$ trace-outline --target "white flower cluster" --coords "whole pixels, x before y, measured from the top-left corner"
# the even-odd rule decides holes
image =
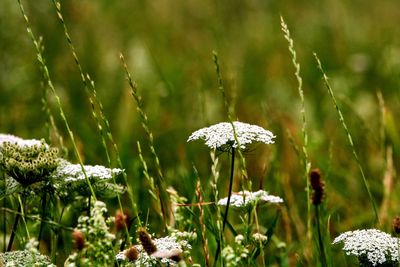
[[[135,247],[139,253],[139,258],[135,262],[131,262],[128,266],[148,267],[155,266],[158,260],[163,264],[167,266],[177,266],[177,262],[171,259],[174,256],[181,254],[185,251],[191,250],[191,245],[187,241],[183,240],[178,240],[174,237],[169,236],[157,239],[152,240],[157,248],[157,250],[153,254],[149,256],[143,249],[142,245],[135,245]],[[125,254],[126,251],[122,251],[117,254],[116,259],[119,261],[123,261],[127,260]]]
[[[230,205],[237,208],[245,208],[250,206],[251,205],[261,203],[259,204],[274,203],[284,203],[283,199],[277,196],[271,195],[267,192],[263,190],[261,190],[254,192],[252,192],[245,190],[244,191],[232,193],[230,200]],[[228,201],[228,197],[225,197],[227,198],[220,199],[217,204],[221,206],[226,206]]]
[[[398,251],[398,238],[393,237],[386,233],[376,229],[361,229],[363,230],[348,231],[340,235],[334,239],[333,244],[344,242],[343,250],[345,251],[347,255],[351,255],[355,256],[359,258],[365,258],[374,266],[388,262],[396,262],[399,260]]]
[[[14,143],[18,144],[19,147],[23,147],[40,146],[44,141],[33,139],[23,139],[19,137],[13,135],[7,134],[0,134],[0,147],[6,142],[14,144]]]
[[[63,161],[60,165],[56,170],[53,176],[59,179],[64,179],[65,182],[72,182],[85,180],[85,175],[80,164],[72,164],[67,161]],[[86,174],[89,179],[98,180],[106,180],[110,179],[115,175],[117,175],[123,172],[123,170],[116,168],[111,169],[100,165],[90,166],[92,165],[84,165],[84,170]]]
[[[205,144],[209,147],[213,149],[217,149],[222,147],[225,145],[230,145],[235,148],[238,146],[238,145],[235,139],[233,128],[231,123],[227,122],[223,122],[196,131],[191,134],[187,141],[191,141],[199,139],[202,139],[206,141]],[[267,144],[271,144],[274,143],[273,137],[274,139],[275,137],[273,133],[259,126],[235,121],[233,123],[238,141],[239,141],[241,149],[245,149],[246,145],[250,144],[254,142],[259,142]]]

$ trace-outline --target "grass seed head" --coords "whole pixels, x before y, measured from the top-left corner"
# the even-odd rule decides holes
[[[142,245],[147,254],[150,255],[157,251],[157,248],[153,241],[151,237],[148,233],[145,228],[139,228],[138,233],[140,242]]]
[[[130,248],[125,251],[125,255],[128,260],[133,262],[137,260],[139,257],[139,253],[136,247],[135,246],[131,246]]]
[[[394,220],[393,221],[393,228],[394,232],[398,235],[400,234],[400,216],[396,216]]]
[[[314,193],[313,192],[312,201],[313,205],[317,205],[321,204],[323,198],[324,192],[324,183],[322,179],[321,174],[319,169],[312,169],[309,175],[310,179],[310,183],[311,187],[312,188]]]

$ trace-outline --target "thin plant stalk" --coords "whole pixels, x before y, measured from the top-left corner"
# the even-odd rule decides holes
[[[211,160],[212,164],[211,165],[212,181],[211,186],[213,190],[214,198],[215,202],[217,202],[219,197],[219,193],[217,184],[218,184],[219,177],[220,175],[218,165],[219,167],[219,160],[217,156],[216,158],[216,151],[213,149],[210,153]],[[220,251],[221,245],[223,242],[222,225],[220,208],[217,204],[216,207],[216,226],[218,230],[219,235],[215,236],[217,244],[217,249],[215,254],[213,266],[217,266]],[[222,258],[221,256],[220,262],[220,266],[222,266]]]
[[[303,83],[302,78],[300,75],[300,65],[297,60],[297,54],[294,48],[294,42],[291,37],[289,29],[282,16],[281,17],[281,28],[284,34],[285,39],[288,41],[288,49],[291,55],[293,65],[295,69],[295,75],[298,86],[297,87],[300,99],[301,105],[301,109],[300,111],[302,119],[302,136],[303,142],[302,151],[304,170],[304,176],[306,181],[306,185],[305,189],[306,193],[307,213],[307,233],[306,235],[309,241],[311,240],[311,212],[310,189],[310,183],[308,177],[309,171],[310,173],[311,163],[309,160],[307,146],[308,148],[308,141],[307,124],[305,108],[305,101],[303,89]]]
[[[232,116],[233,118],[232,109],[230,105],[229,105],[222,79],[221,69],[217,52],[213,51],[213,61],[215,66],[218,82],[218,89],[221,93],[223,98],[224,105],[227,115],[228,119],[231,124],[232,125],[234,138],[238,148],[238,153],[241,165],[240,171],[241,169],[242,178],[244,179],[246,187],[247,190],[251,191],[251,182],[248,178],[247,170],[246,166],[246,162],[242,152],[240,148],[240,143],[237,137],[235,126],[234,127]]]
[[[43,219],[45,218],[46,210],[47,194],[48,193],[44,192],[41,201],[42,199],[41,208],[41,218]],[[42,237],[42,233],[44,225],[44,220],[41,220],[40,227],[38,235],[38,248],[39,250],[40,242]]]
[[[380,223],[377,207],[370,190],[370,188],[360,161],[354,145],[352,137],[346,123],[345,123],[343,115],[338,105],[332,89],[328,81],[328,78],[316,53],[313,54],[317,63],[317,66],[323,78],[325,85],[332,100],[336,110],[338,114],[339,120],[347,136],[349,144],[350,144],[352,151],[354,157],[358,166],[359,170],[361,174],[362,180],[375,214],[375,223]]]
[[[7,230],[6,225],[6,212],[7,211],[3,210],[3,223],[2,227],[3,233],[3,252],[6,252],[6,234]],[[7,188],[6,187],[6,176],[3,172],[2,174],[3,181],[4,187],[4,192]],[[6,207],[6,197],[4,197],[3,200],[3,206]]]
[[[199,215],[199,220],[201,235],[203,252],[204,254],[204,258],[205,266],[208,267],[210,266],[209,261],[210,255],[209,257],[208,244],[208,240],[206,236],[206,226],[204,222],[204,209],[202,205],[200,204],[204,202],[202,191],[200,179],[196,168],[194,167],[193,166],[196,176],[197,176],[196,191],[197,202],[199,203],[198,206],[200,214]]]
[[[14,220],[13,226],[12,228],[10,237],[7,248],[7,252],[11,251],[14,240],[18,225],[20,217],[21,217],[21,205],[22,204],[18,203],[17,213]]]
[[[106,126],[107,134],[114,147],[119,158],[118,150],[112,136],[109,125],[108,121],[104,116],[102,104],[98,101],[97,94],[95,88],[94,83],[88,74],[84,75],[83,69],[81,65],[67,27],[61,12],[61,3],[57,0],[52,0],[54,5],[56,9],[57,15],[63,27],[64,33],[69,47],[77,67],[80,73],[81,79],[85,89],[86,93],[88,94],[92,109],[92,114],[97,124],[100,135],[102,139],[102,144],[105,151],[108,163],[111,169],[111,160],[106,143],[103,132],[104,132],[97,114],[95,109],[96,103],[100,110],[100,116]],[[136,216],[137,213],[137,208],[135,202],[134,204],[133,195],[131,189],[127,181],[126,173],[123,173],[124,180],[126,185],[128,189],[128,194],[131,200],[132,207]],[[121,211],[123,210],[122,203],[119,194],[117,194],[117,200]],[[118,159],[119,167],[123,169],[122,163]],[[111,176],[115,185],[116,184],[115,175]],[[126,235],[130,235],[128,231],[125,226]],[[92,90],[92,96],[89,90],[89,84]],[[130,239],[129,242],[130,245]]]
[[[320,215],[319,211],[320,209],[319,205],[315,205],[315,217],[317,228],[318,242],[320,253],[320,259],[322,267],[327,267],[327,263],[325,251],[320,226]]]
[[[76,144],[75,139],[70,127],[67,119],[63,110],[60,98],[57,93],[50,77],[49,71],[45,62],[41,48],[31,28],[30,23],[28,17],[25,12],[24,8],[21,2],[21,0],[17,0],[23,17],[25,21],[27,29],[28,34],[32,41],[36,50],[37,55],[37,59],[43,71],[43,74],[46,79],[48,87],[50,88],[56,100],[60,115],[65,125],[70,138],[74,148],[74,151],[80,165],[91,193],[91,194],[95,200],[96,196],[93,188],[84,168],[83,162]]]
[[[227,204],[226,206],[224,215],[223,220],[223,226],[222,231],[224,231],[226,224],[228,216],[229,206],[230,208],[230,202],[232,191],[233,182],[234,172],[235,154],[235,149],[236,148],[232,147],[231,152],[231,165],[230,176],[228,194]]]
[[[167,228],[171,214],[171,207],[170,200],[165,188],[165,183],[159,159],[154,146],[154,140],[153,135],[150,129],[147,116],[143,109],[143,103],[142,99],[138,93],[138,90],[136,82],[134,82],[128,69],[127,64],[122,53],[120,55],[120,59],[124,68],[127,80],[131,90],[131,93],[137,105],[137,110],[140,116],[141,120],[141,124],[148,138],[150,151],[155,163],[157,172],[156,179],[155,179],[159,201],[165,227]]]

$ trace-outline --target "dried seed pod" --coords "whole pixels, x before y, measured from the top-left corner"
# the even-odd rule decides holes
[[[157,251],[157,248],[153,241],[151,237],[147,232],[145,228],[139,228],[138,232],[140,243],[141,243],[143,248],[146,252],[149,256],[150,255]]]
[[[83,233],[79,230],[74,230],[74,232],[72,234],[73,239],[75,243],[76,248],[80,251],[84,248],[85,244],[85,237],[84,233]]]
[[[324,193],[324,183],[322,179],[321,174],[319,169],[312,169],[309,175],[310,179],[310,185],[314,192],[312,197],[312,201],[313,205],[317,205],[321,204]]]
[[[131,246],[130,248],[125,251],[125,255],[128,260],[133,262],[137,260],[139,257],[139,253],[135,246]]]

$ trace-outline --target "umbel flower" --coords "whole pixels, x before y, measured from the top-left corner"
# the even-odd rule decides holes
[[[43,140],[39,141],[34,139],[30,140],[25,140],[15,136],[2,134],[0,137],[0,167],[6,174],[14,179],[23,186],[27,186],[37,182],[48,180],[51,174],[57,167],[59,163],[58,153],[58,149],[49,147]]]
[[[191,141],[199,139],[202,139],[206,141],[205,144],[209,147],[213,149],[217,149],[223,151],[229,151],[231,147],[236,148],[238,147],[235,137],[233,129],[232,124],[228,122],[223,122],[204,128],[200,129],[196,131],[191,134],[187,141]],[[273,133],[259,126],[235,121],[233,124],[235,129],[237,140],[239,141],[241,149],[245,149],[248,145],[254,142],[269,144],[275,143],[273,139],[274,137]]]
[[[48,256],[40,254],[40,253],[37,249],[38,242],[34,239],[30,239],[26,245],[24,250],[19,250],[10,252],[0,253],[0,266],[40,266],[56,267],[56,265],[52,264]]]
[[[178,266],[178,263],[181,259],[183,254],[191,249],[190,244],[185,240],[179,239],[175,236],[168,236],[161,238],[155,239],[151,239],[151,244],[152,249],[151,251],[155,250],[154,252],[149,253],[150,251],[147,247],[148,252],[144,246],[149,246],[148,242],[150,237],[146,232],[146,238],[142,232],[142,239],[140,240],[141,244],[134,246],[135,250],[135,254],[138,253],[134,259],[128,257],[130,248],[117,254],[116,259],[121,262],[127,263],[123,266],[142,266],[146,267],[157,266],[161,263],[161,266]]]
[[[30,147],[36,145],[40,146],[42,142],[41,140],[31,139],[23,139],[19,137],[13,135],[7,134],[0,134],[0,147],[5,143],[11,143],[19,145],[17,146],[23,147],[25,146]]]
[[[363,230],[348,231],[340,235],[334,239],[333,244],[344,242],[343,250],[345,251],[347,255],[352,255],[357,257],[361,266],[398,266],[393,264],[395,264],[399,261],[398,248],[397,243],[399,239],[377,229],[361,229]]]
[[[283,203],[283,199],[277,196],[271,195],[267,192],[263,190],[255,191],[257,192],[252,192],[245,190],[244,191],[232,193],[230,200],[230,205],[237,208],[249,208],[253,206],[254,205],[261,204],[276,203],[274,204]],[[228,201],[228,197],[221,199],[216,203],[221,206],[226,206]]]
[[[109,182],[114,176],[121,174],[124,170],[117,168],[110,169],[100,165],[90,166],[92,165],[84,165],[83,168],[85,172],[84,173],[80,164],[73,164],[63,159],[60,164],[53,174],[54,183],[57,190],[61,197],[69,199],[73,197],[75,192],[83,196],[90,196],[91,193],[86,180],[85,173],[91,183],[92,186],[96,193],[103,197],[112,197],[119,193],[123,193],[125,189],[123,186]]]

